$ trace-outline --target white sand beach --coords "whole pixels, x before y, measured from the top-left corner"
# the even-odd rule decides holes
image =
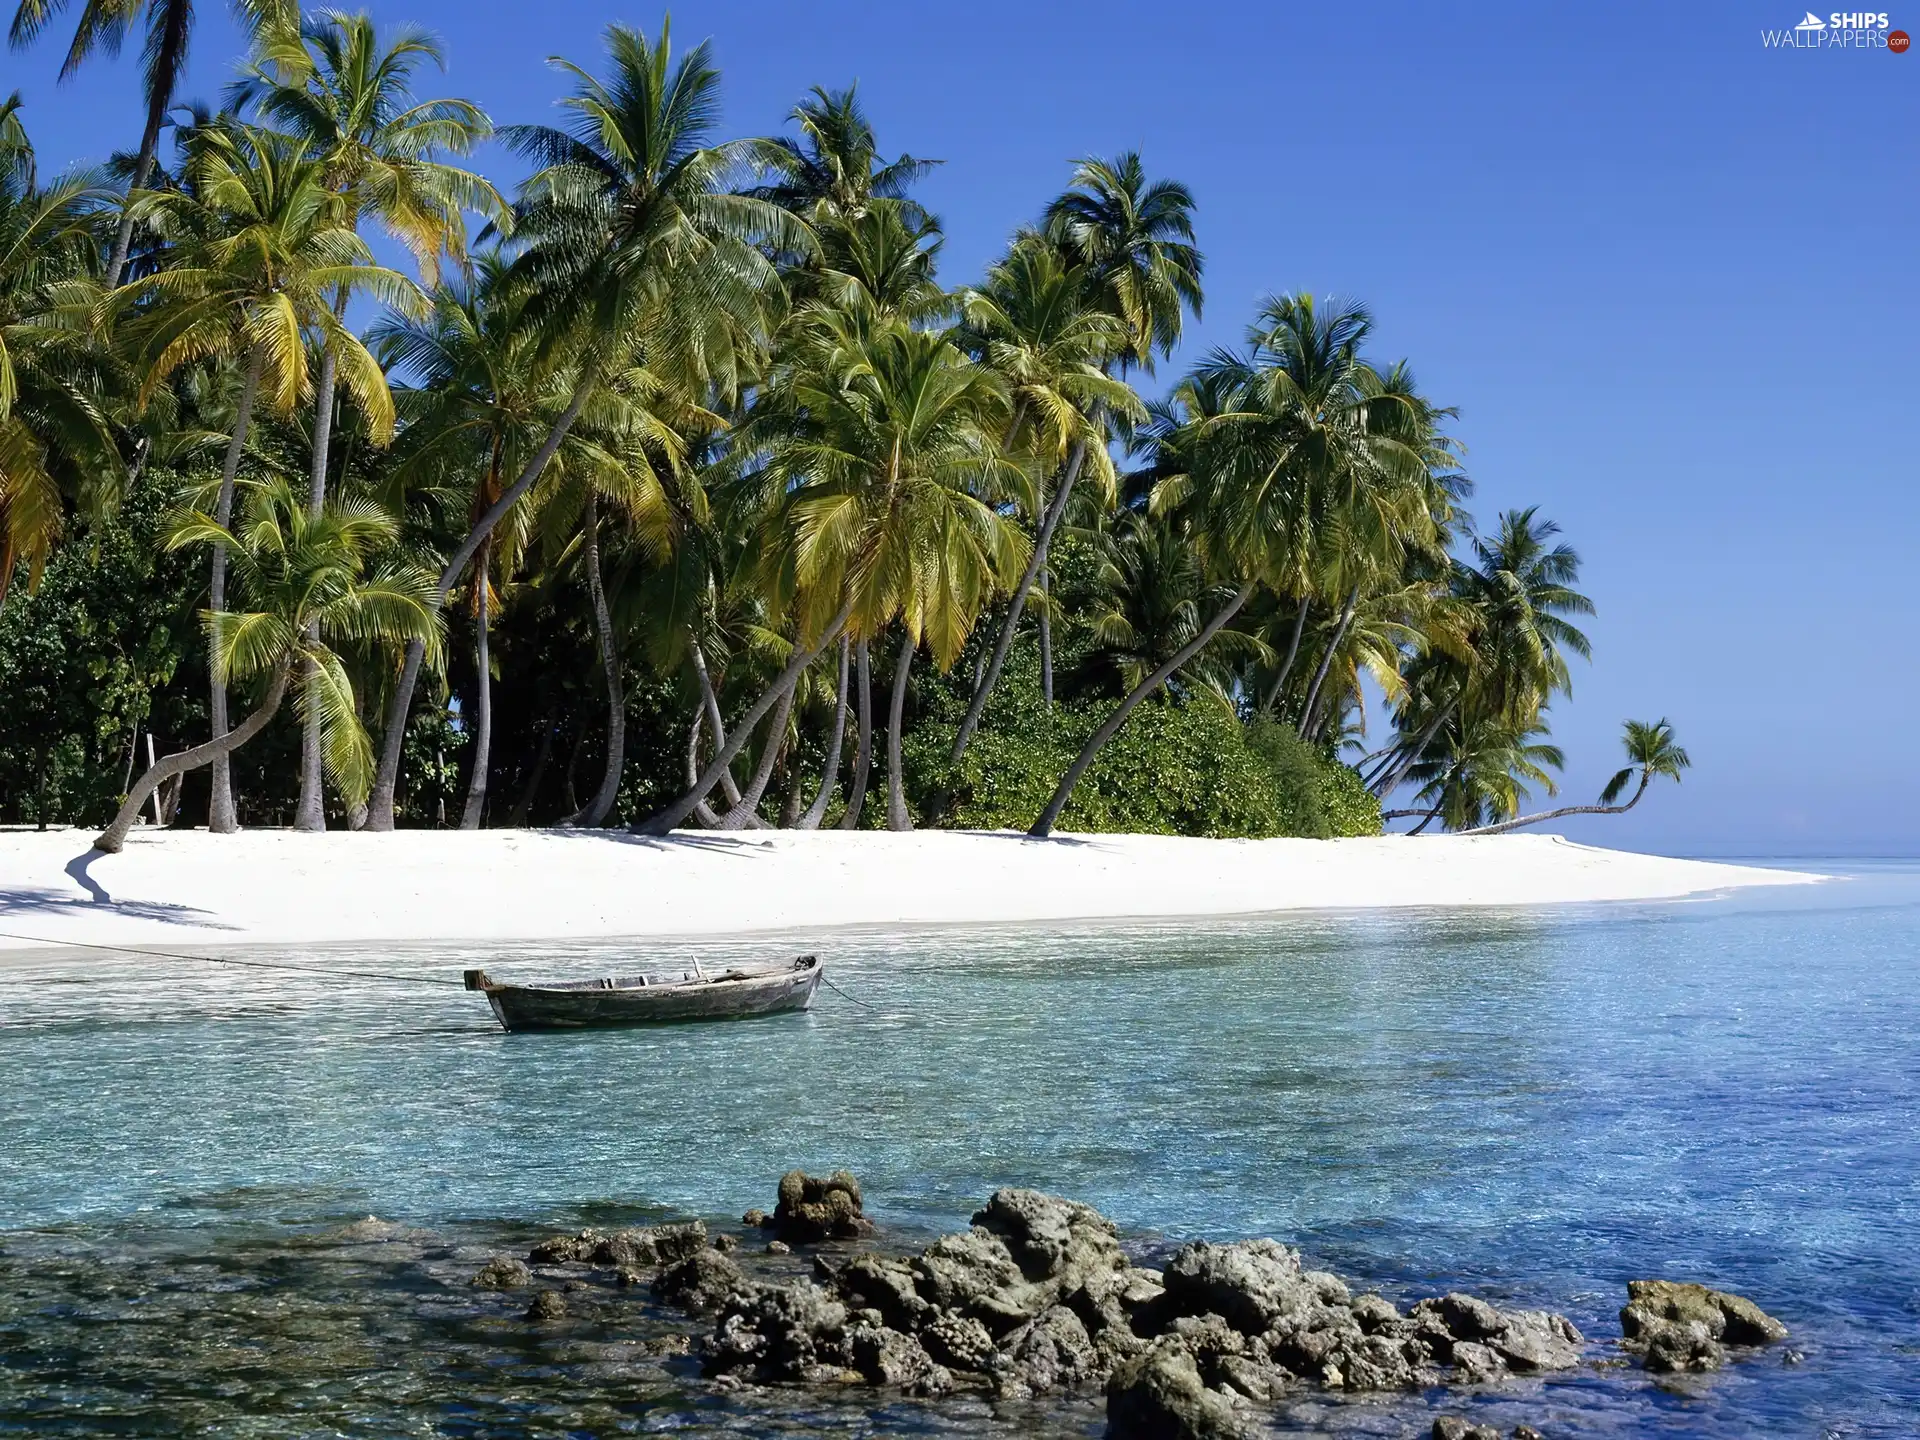
[[[975,923],[1234,915],[1314,909],[1527,905],[1668,898],[1744,887],[1810,883],[1820,878],[1793,872],[1658,857],[1576,845],[1550,835],[1243,841],[1109,835],[1034,840],[996,832],[687,834],[660,842],[616,834],[521,831],[294,834],[280,831],[135,833],[121,855],[91,853],[89,831],[0,832],[0,932],[0,949],[28,948],[18,939],[130,946],[560,939],[708,934],[887,923]]]

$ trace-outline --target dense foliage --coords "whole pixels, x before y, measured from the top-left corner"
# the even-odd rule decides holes
[[[333,825],[956,825],[1240,836],[1375,834],[1383,798],[1413,790],[1399,815],[1460,829],[1510,822],[1559,765],[1546,720],[1585,644],[1578,558],[1531,509],[1474,527],[1451,410],[1424,395],[1407,364],[1377,359],[1365,307],[1296,293],[1271,296],[1231,347],[1149,393],[1204,296],[1193,196],[1131,155],[1081,161],[974,282],[950,289],[939,276],[940,224],[912,194],[934,161],[885,154],[852,92],[812,91],[780,138],[722,138],[712,52],[615,25],[597,65],[564,65],[560,124],[501,127],[468,101],[417,93],[441,50],[422,32],[266,1],[240,6],[253,46],[219,110],[175,96],[192,7],[88,7],[72,59],[141,13],[152,27],[141,147],[95,172],[42,176],[17,99],[0,109],[0,820],[106,822],[110,849],[142,813],[179,823]],[[1596,809],[1686,766],[1666,724],[1629,728],[1629,767]],[[529,169],[511,203],[465,160],[495,133]],[[1362,723],[1365,686],[1385,693],[1392,733],[1370,748]],[[12,35],[31,43],[53,13],[33,0]],[[372,234],[397,240],[412,273],[378,262]]]

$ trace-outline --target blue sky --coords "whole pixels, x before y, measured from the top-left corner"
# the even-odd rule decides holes
[[[1621,718],[1671,716],[1697,767],[1623,820],[1569,824],[1568,834],[1642,848],[1728,854],[1920,852],[1920,784],[1902,743],[1920,707],[1912,643],[1920,479],[1913,424],[1920,335],[1920,52],[1764,50],[1760,30],[1793,26],[1803,11],[1780,0],[1690,5],[1455,5],[833,4],[680,5],[675,38],[715,40],[733,133],[774,131],[807,85],[857,82],[887,148],[946,160],[921,191],[947,224],[946,279],[970,279],[1064,181],[1074,157],[1131,148],[1196,192],[1209,298],[1188,350],[1234,340],[1264,293],[1289,289],[1360,297],[1376,311],[1381,358],[1409,357],[1434,398],[1459,407],[1480,517],[1532,502],[1561,522],[1585,559],[1596,657],[1553,716],[1572,798],[1589,798],[1615,767]],[[609,20],[657,27],[660,11],[489,0],[379,0],[373,13],[437,30],[451,54],[445,90],[482,102],[500,122],[543,118],[562,85],[543,63],[554,52],[591,65]],[[0,58],[0,88],[25,91],[28,122],[49,164],[96,158],[138,139],[134,55],[56,87],[57,43]],[[215,97],[237,45],[217,0],[204,0],[188,93]],[[1891,25],[1920,32],[1920,0],[1908,0]]]

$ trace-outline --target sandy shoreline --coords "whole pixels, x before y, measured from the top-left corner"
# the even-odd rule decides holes
[[[91,853],[86,831],[0,832],[0,931],[45,941],[146,946],[553,939],[711,934],[852,925],[1225,916],[1290,910],[1522,905],[1667,898],[1748,886],[1810,883],[1816,876],[1583,847],[1544,834],[1483,838],[1224,841],[1145,836],[1064,836],[1040,843],[1000,832],[689,834],[658,842],[611,834],[495,830],[476,833],[413,831],[378,836],[254,831],[225,838],[194,832],[135,834],[117,857]],[[0,950],[25,948],[18,939],[0,938]]]

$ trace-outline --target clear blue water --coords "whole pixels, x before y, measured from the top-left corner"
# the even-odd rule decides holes
[[[678,1398],[658,1408],[527,1410],[476,1421],[440,1389],[356,1386],[353,1358],[315,1364],[301,1412],[240,1387],[226,1422],[180,1360],[191,1402],[166,1400],[167,1343],[139,1331],[138,1297],[207,1294],[203,1269],[244,1288],[279,1263],[278,1302],[342,1320],[363,1285],[397,1335],[451,1274],[499,1237],[628,1213],[738,1217],[790,1167],[855,1169],[880,1220],[910,1237],[957,1227],[996,1185],[1029,1184],[1095,1203],[1142,1244],[1271,1233],[1397,1298],[1454,1287],[1564,1311],[1604,1342],[1630,1277],[1691,1278],[1747,1294],[1789,1323],[1805,1362],[1786,1367],[1775,1353],[1678,1388],[1619,1367],[1452,1400],[1300,1401],[1275,1417],[1282,1430],[1422,1434],[1436,1406],[1561,1435],[1916,1435],[1920,1421],[1920,868],[1885,864],[1820,887],[1660,905],[754,938],[753,954],[820,949],[852,1000],[825,991],[813,1013],[731,1026],[553,1036],[499,1034],[478,998],[458,990],[70,955],[0,960],[0,1286],[0,1430],[50,1430],[52,1416],[114,1415],[121,1433],[177,1434],[211,1417],[225,1434],[608,1434],[630,1429],[759,1430],[750,1408]],[[624,969],[603,946],[515,957],[471,949],[245,951],[256,957],[450,977],[478,962],[500,975]],[[337,1227],[372,1213],[419,1238],[404,1274],[367,1258]],[[953,1417],[900,1406],[817,1423],[878,1433],[946,1429]],[[975,1414],[959,1427],[1098,1433],[1096,1408],[1066,1409],[1044,1421]],[[565,1356],[541,1355],[514,1384],[566,1371]],[[706,942],[655,949],[671,959],[740,950]]]

